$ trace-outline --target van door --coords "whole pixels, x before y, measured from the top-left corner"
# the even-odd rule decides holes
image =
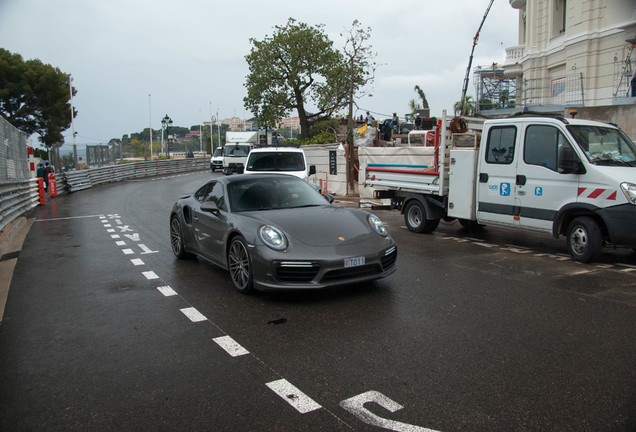
[[[553,125],[545,124],[524,124],[523,150],[517,167],[517,189],[516,194],[520,204],[520,226],[531,229],[552,232],[553,222],[558,210],[567,204],[576,202],[580,174],[565,174],[562,167],[564,155],[571,155],[575,154],[572,146],[563,132]]]
[[[486,148],[479,163],[477,194],[477,218],[479,223],[517,226],[518,222],[515,218],[517,211],[514,194],[516,171],[516,159],[515,155],[518,130],[516,125],[502,125],[489,128],[487,134]]]

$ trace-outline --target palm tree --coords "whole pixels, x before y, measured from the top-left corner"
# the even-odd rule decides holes
[[[471,96],[465,95],[462,101],[455,102],[454,109],[456,115],[468,115],[466,116],[474,115],[475,111],[475,102],[473,101]]]
[[[420,85],[415,85],[414,89],[418,94],[420,97],[422,101],[422,108],[425,109],[429,109],[429,105],[424,92],[419,86]]]
[[[422,109],[422,107],[415,99],[411,99],[409,103],[409,109],[411,114],[410,117],[413,118],[414,118],[417,111],[418,110]]]

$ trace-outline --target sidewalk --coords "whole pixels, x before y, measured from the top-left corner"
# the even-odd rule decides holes
[[[33,218],[28,219],[22,215],[7,225],[0,233],[0,324],[2,321],[5,307],[14,269],[21,251],[23,243],[35,219]]]

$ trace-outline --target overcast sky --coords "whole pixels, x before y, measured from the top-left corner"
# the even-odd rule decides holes
[[[252,116],[243,107],[245,77],[248,71],[245,56],[250,50],[249,38],[260,40],[272,34],[274,25],[285,25],[289,17],[311,25],[324,24],[324,30],[337,48],[343,48],[344,40],[340,35],[356,19],[373,30],[370,43],[377,52],[378,69],[371,97],[356,101],[361,110],[371,110],[378,120],[395,112],[403,116],[411,99],[419,99],[413,87],[418,84],[425,92],[433,115],[440,115],[444,108],[452,113],[453,104],[459,100],[474,36],[490,0],[368,0],[364,1],[330,0],[313,1],[299,0],[237,0],[229,1],[207,0],[0,0],[0,47],[21,55],[26,60],[36,58],[71,74],[77,93],[74,104],[79,113],[75,120],[78,144],[98,144],[151,126],[157,130],[164,115],[168,114],[178,126],[189,127],[210,119],[210,109],[221,118]],[[508,0],[495,0],[481,32],[472,66],[505,62],[505,48],[517,45],[518,11],[511,7]],[[64,133],[67,143],[72,142],[70,129]],[[472,73],[468,94],[474,96]]]

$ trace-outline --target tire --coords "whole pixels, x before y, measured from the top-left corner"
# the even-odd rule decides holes
[[[251,259],[246,242],[242,237],[238,236],[233,238],[229,248],[227,257],[228,267],[233,285],[240,292],[246,294],[253,291],[253,273]]]
[[[577,217],[569,224],[567,234],[567,247],[572,259],[579,262],[588,263],[593,261],[599,256],[603,244],[601,231],[596,221],[589,217]]]
[[[417,200],[412,200],[405,206],[404,216],[405,224],[410,231],[418,233],[429,233],[436,229],[440,221],[439,219],[431,219],[433,220],[426,219],[426,210],[422,203]]]
[[[185,247],[183,241],[183,231],[178,217],[174,215],[171,219],[170,228],[170,234],[171,246],[173,253],[178,259],[182,259],[187,257],[188,255],[185,251]]]

